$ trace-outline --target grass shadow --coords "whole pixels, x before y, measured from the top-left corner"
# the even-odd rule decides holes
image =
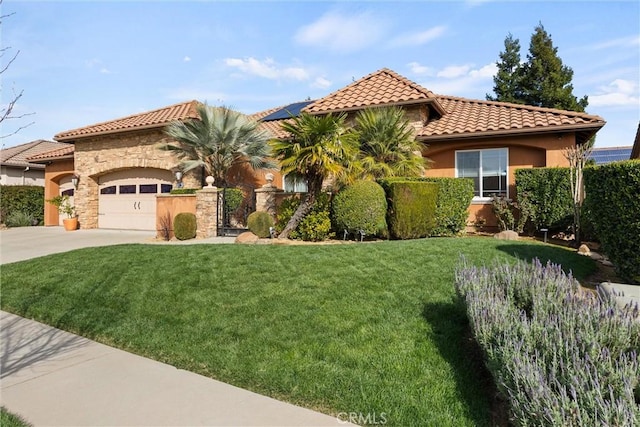
[[[547,244],[520,244],[512,242],[498,246],[497,249],[518,259],[526,261],[531,261],[536,258],[544,265],[549,261],[555,264],[560,264],[566,273],[572,273],[573,276],[580,281],[585,279],[596,271],[597,267],[595,261],[589,257],[578,255],[575,250],[569,248]],[[567,265],[572,265],[571,270],[563,266]]]
[[[499,394],[490,373],[485,366],[481,349],[473,337],[464,307],[461,303],[454,299],[449,302],[426,303],[423,307],[423,317],[430,327],[430,337],[441,355],[449,364],[452,368],[460,399],[465,404],[468,416],[472,419],[475,425],[508,426],[508,417],[506,404]]]

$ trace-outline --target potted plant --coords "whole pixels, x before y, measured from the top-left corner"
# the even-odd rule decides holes
[[[70,231],[76,230],[78,227],[78,220],[75,211],[75,207],[71,203],[68,195],[60,196],[60,195],[46,201],[57,208],[59,213],[67,216],[63,220],[65,230]]]

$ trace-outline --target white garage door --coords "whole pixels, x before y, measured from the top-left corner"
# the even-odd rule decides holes
[[[62,178],[59,183],[59,191],[61,196],[68,195],[71,206],[74,206],[74,187],[72,183],[72,177],[70,174],[69,176]],[[63,221],[66,217],[66,214],[59,213],[59,225],[63,225]]]
[[[142,168],[114,172],[99,178],[99,207],[98,228],[149,230],[156,230],[156,194],[169,193],[172,188],[172,172],[163,170]]]

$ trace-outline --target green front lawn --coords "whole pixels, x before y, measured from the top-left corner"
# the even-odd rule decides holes
[[[467,323],[463,307],[454,303],[453,273],[462,255],[475,264],[535,257],[560,263],[582,278],[594,270],[593,261],[562,248],[534,243],[500,241],[489,238],[439,238],[433,239],[338,245],[285,246],[273,245],[206,245],[178,246],[130,245],[85,249],[2,266],[2,309],[28,317],[90,338],[267,395],[335,415],[342,412],[383,415],[389,425],[492,425],[490,402],[486,378],[468,340]]]

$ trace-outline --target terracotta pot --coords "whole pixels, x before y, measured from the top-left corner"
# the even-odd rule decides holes
[[[77,229],[78,227],[78,219],[76,218],[66,218],[68,219],[63,219],[63,224],[66,231],[73,231]]]

